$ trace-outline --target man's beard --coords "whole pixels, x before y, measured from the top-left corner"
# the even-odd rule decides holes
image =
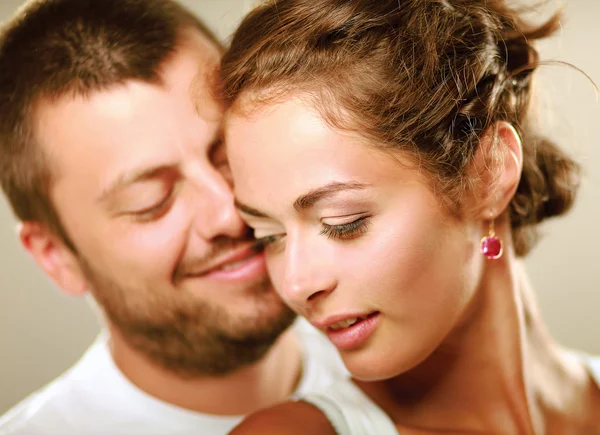
[[[267,278],[246,289],[242,297],[253,299],[257,310],[251,318],[242,316],[183,291],[174,291],[173,287],[165,289],[149,285],[144,288],[123,287],[106,274],[99,273],[86,261],[81,260],[81,264],[90,284],[90,290],[110,322],[118,331],[129,345],[145,355],[154,362],[183,378],[207,376],[223,376],[256,362],[263,358],[282,333],[293,323],[296,315],[279,300]]]

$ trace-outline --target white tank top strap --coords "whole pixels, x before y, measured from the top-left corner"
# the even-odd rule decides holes
[[[586,364],[589,369],[592,376],[595,380],[599,388],[600,388],[600,357],[596,357],[586,356],[585,359]]]
[[[296,398],[296,400],[301,400],[313,405],[323,412],[329,420],[338,435],[398,435],[398,431],[388,415],[383,412],[368,396],[349,379],[338,381],[325,390],[310,393]]]

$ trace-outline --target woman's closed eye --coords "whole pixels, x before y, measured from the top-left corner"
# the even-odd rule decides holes
[[[362,216],[352,221],[333,225],[322,222],[323,228],[320,233],[321,234],[326,236],[331,239],[340,240],[352,240],[366,233],[368,230],[370,223],[371,216]]]
[[[368,231],[372,216],[364,215],[348,222],[332,224],[332,223],[321,222],[322,228],[319,234],[324,235],[329,239],[340,240],[352,240],[364,234]],[[282,240],[286,236],[285,232],[274,233],[261,230],[254,229],[254,236],[258,246],[266,247]]]

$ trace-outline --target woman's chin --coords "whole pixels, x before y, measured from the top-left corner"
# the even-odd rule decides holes
[[[388,352],[381,352],[375,353],[371,351],[363,354],[342,355],[342,359],[347,369],[354,379],[366,382],[372,382],[381,381],[393,378],[406,372],[418,365],[420,361],[407,355],[392,355]]]

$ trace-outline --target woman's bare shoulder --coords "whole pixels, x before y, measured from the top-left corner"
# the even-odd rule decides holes
[[[292,435],[303,435],[307,434],[316,435],[336,435],[335,430],[327,418],[319,409],[308,403],[300,401],[298,402],[286,402],[257,412],[250,415],[231,432],[230,435],[279,435],[283,434]]]

